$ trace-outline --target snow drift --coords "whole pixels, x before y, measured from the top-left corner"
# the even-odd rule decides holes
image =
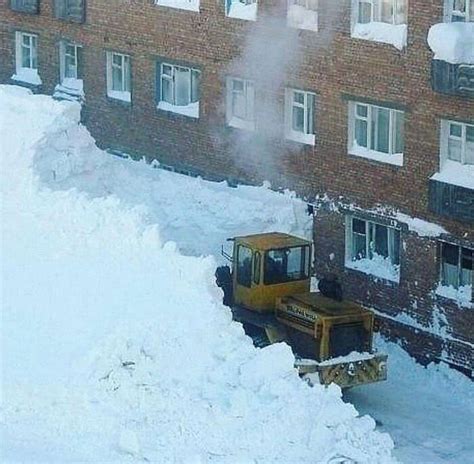
[[[116,172],[120,184],[137,169],[148,169],[155,182],[166,182],[170,174],[137,164],[128,171],[124,162],[99,152],[86,129],[79,124],[79,104],[57,101],[13,87],[0,86],[1,186],[2,215],[3,347],[1,422],[3,460],[44,461],[94,461],[210,462],[393,463],[391,437],[376,431],[371,417],[359,417],[355,408],[342,402],[339,388],[309,387],[296,374],[290,349],[284,343],[257,350],[221,303],[221,292],[214,284],[213,274],[216,263],[212,257],[186,256],[162,236],[186,226],[188,235],[204,241],[202,218],[190,212],[187,203],[169,215],[171,222],[182,216],[176,228],[154,223],[153,202],[161,200],[150,191],[151,203],[138,206],[125,199],[146,197],[146,192],[130,192],[136,185],[123,185],[123,198],[108,193],[101,179]],[[240,229],[239,217],[254,227],[275,226],[274,211],[297,200],[261,188],[232,190],[236,202],[204,219],[212,227],[211,219],[226,221],[224,233]],[[226,188],[221,184],[210,185],[199,179],[185,179],[182,184],[195,199]],[[284,221],[295,222],[295,215],[288,214]],[[302,204],[286,211],[293,214]],[[234,215],[233,208],[245,208]]]

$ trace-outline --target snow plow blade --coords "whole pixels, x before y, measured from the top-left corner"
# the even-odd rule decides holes
[[[319,383],[324,385],[328,385],[334,383],[338,385],[342,388],[346,388],[387,380],[387,355],[381,354],[372,354],[360,358],[360,359],[348,357],[348,359],[339,358],[319,363],[313,360],[301,359],[297,360],[295,364],[300,374],[306,376],[313,383]]]

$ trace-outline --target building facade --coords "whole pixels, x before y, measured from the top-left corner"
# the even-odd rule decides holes
[[[35,92],[83,101],[82,119],[101,147],[161,162],[163,166],[212,179],[256,184],[268,179],[276,189],[291,188],[307,201],[314,217],[315,273],[319,278],[330,273],[339,276],[346,296],[374,309],[380,317],[381,329],[424,363],[440,359],[472,374],[474,347],[473,261],[474,257],[474,0],[447,0],[245,0],[0,0],[0,82],[28,86]]]

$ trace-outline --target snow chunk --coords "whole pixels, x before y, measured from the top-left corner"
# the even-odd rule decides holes
[[[83,86],[83,79],[68,78],[64,78],[62,82],[63,83],[56,85],[53,96],[56,98],[66,99],[73,100],[79,100],[83,99],[84,95]]]
[[[380,152],[363,147],[359,145],[354,141],[353,145],[350,149],[348,154],[361,157],[381,162],[398,166],[403,166],[403,153],[389,154]]]
[[[310,9],[308,9],[303,6],[295,4],[288,6],[287,17],[288,26],[301,29],[316,31],[318,31],[318,12]]]
[[[449,286],[443,285],[440,283],[436,289],[436,294],[449,299],[454,300],[458,303],[459,307],[472,308],[474,307],[474,305],[472,301],[473,289],[472,285],[467,285],[456,288],[451,285]]]
[[[438,237],[443,234],[449,233],[441,226],[437,224],[429,222],[419,218],[414,218],[408,215],[403,213],[397,212],[396,215],[397,220],[404,223],[408,225],[409,230],[415,233],[421,237]]]
[[[199,0],[155,0],[155,4],[159,6],[163,6],[172,8],[181,9],[192,11],[199,12]]]
[[[434,174],[431,179],[450,184],[474,190],[474,165],[464,165],[455,161],[447,159],[442,164],[440,172]],[[473,47],[474,49],[474,42]]]
[[[237,0],[234,0],[229,7],[227,14],[228,17],[245,20],[256,21],[257,17],[257,3],[256,1],[252,3],[248,4],[242,2]]]
[[[189,103],[191,104],[181,106],[177,105],[174,105],[164,101],[159,101],[157,108],[164,111],[171,112],[175,113],[194,118],[199,118],[199,102]]]
[[[352,32],[352,37],[361,39],[390,44],[401,50],[407,45],[407,25],[405,24],[395,25],[382,22],[369,22],[371,23],[364,24],[356,23]]]
[[[433,25],[430,29],[428,35],[428,43],[431,49],[434,53],[434,58],[443,61],[454,64],[474,64],[474,23],[470,22],[456,22],[452,23],[441,23]]]
[[[13,75],[11,79],[17,81],[33,85],[38,86],[42,84],[42,82],[37,69],[27,68],[20,68],[17,73]]]
[[[122,91],[108,90],[106,95],[110,98],[123,101],[129,103],[131,102],[131,92],[127,91]]]
[[[400,266],[391,263],[390,259],[374,253],[373,259],[365,258],[346,262],[346,267],[355,270],[383,279],[399,283],[400,277]]]

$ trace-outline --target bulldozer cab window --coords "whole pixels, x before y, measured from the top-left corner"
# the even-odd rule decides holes
[[[245,246],[239,244],[237,251],[237,284],[250,288],[251,287],[252,269],[252,250]]]
[[[260,278],[261,258],[261,253],[257,251],[257,252],[254,253],[253,275],[253,279],[254,283],[258,285],[260,282]]]
[[[265,258],[264,283],[267,285],[282,283],[307,279],[309,276],[309,264],[310,260],[309,256],[310,252],[309,246],[303,246],[299,247],[291,247],[266,251]]]

